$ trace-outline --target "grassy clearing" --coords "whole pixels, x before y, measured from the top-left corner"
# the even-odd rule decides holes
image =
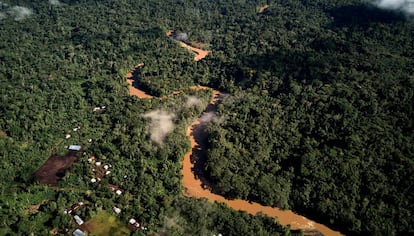
[[[120,221],[114,216],[105,211],[100,211],[99,213],[90,220],[86,222],[81,227],[85,229],[84,230],[89,232],[89,235],[100,236],[105,236],[110,235],[117,236],[130,235],[130,231],[126,226],[126,224],[124,224]]]

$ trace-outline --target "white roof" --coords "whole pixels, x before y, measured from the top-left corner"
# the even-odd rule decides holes
[[[121,212],[121,209],[116,207],[113,207],[114,212],[118,214]]]
[[[135,224],[136,222],[137,221],[133,218],[132,217],[129,221],[130,224]]]
[[[81,148],[81,146],[79,145],[70,145],[68,149],[71,150],[75,151],[79,151]]]
[[[79,229],[76,229],[73,233],[74,236],[84,236],[84,232]]]
[[[74,218],[76,222],[78,225],[81,225],[85,222],[77,215],[75,215]]]
[[[118,189],[117,191],[116,189],[116,194],[119,195],[123,194],[122,193],[122,191]]]

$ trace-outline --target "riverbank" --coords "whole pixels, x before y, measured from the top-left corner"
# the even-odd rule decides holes
[[[195,53],[194,60],[194,61],[198,61],[206,57],[212,51],[206,50],[205,50],[198,48],[192,46],[182,41],[174,39],[173,34],[174,31],[170,30],[166,32],[166,35],[170,38],[171,38],[179,43],[180,45],[181,46]]]
[[[186,134],[191,144],[191,148],[184,154],[181,173],[183,177],[182,182],[184,189],[184,195],[188,197],[202,198],[206,198],[211,202],[221,202],[236,210],[244,211],[250,214],[255,215],[261,213],[274,218],[281,224],[296,230],[302,230],[305,232],[312,232],[317,231],[326,236],[337,236],[342,234],[329,228],[324,225],[315,222],[289,210],[282,210],[276,207],[264,206],[260,204],[239,199],[233,200],[229,200],[220,195],[215,194],[211,191],[212,187],[204,176],[202,171],[206,157],[207,150],[206,145],[206,134],[204,129],[214,114],[217,105],[224,95],[221,92],[205,86],[193,86],[189,89],[198,90],[205,90],[212,89],[212,97],[203,114],[189,125],[186,131]],[[149,94],[143,95],[144,91],[138,90],[140,95],[131,94],[131,85],[130,88],[130,94],[142,98],[151,98]],[[144,64],[138,64],[132,71],[140,68]],[[129,73],[133,74],[130,72],[124,77],[129,77]],[[180,93],[176,91],[174,94]],[[195,56],[194,60],[197,60]]]
[[[144,91],[139,89],[135,86],[133,85],[134,83],[134,75],[138,69],[145,65],[143,63],[139,63],[130,71],[124,76],[127,80],[127,82],[129,86],[129,94],[133,96],[137,96],[138,98],[145,99],[152,98],[152,96],[148,94]]]
[[[191,145],[191,149],[184,155],[182,172],[183,178],[182,182],[185,189],[185,195],[190,197],[203,198],[207,198],[211,203],[215,201],[225,203],[230,207],[236,210],[245,211],[256,216],[260,212],[268,216],[276,218],[279,223],[286,226],[290,226],[291,229],[307,231],[317,231],[328,236],[337,236],[342,234],[329,228],[324,225],[315,222],[289,210],[282,210],[278,208],[274,208],[256,203],[238,199],[234,200],[229,200],[220,195],[216,194],[212,192],[207,180],[203,176],[200,169],[199,162],[204,163],[207,150],[206,149],[206,139],[204,131],[205,124],[203,117],[205,115],[215,111],[215,107],[222,97],[222,93],[216,90],[213,90],[213,95],[211,100],[203,115],[192,123],[186,130],[186,134],[190,141]]]

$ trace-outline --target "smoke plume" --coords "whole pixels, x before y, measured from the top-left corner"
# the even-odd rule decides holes
[[[49,0],[49,3],[52,5],[60,5],[62,4],[58,1],[60,0]]]
[[[414,14],[414,0],[375,0],[374,3],[374,4],[380,8],[385,9],[402,11],[403,12],[412,15]]]
[[[185,104],[185,107],[188,108],[199,105],[201,104],[200,98],[199,100],[197,97],[193,96],[189,96],[188,95],[187,100]]]
[[[175,115],[166,111],[162,110],[156,110],[145,114],[144,116],[145,118],[149,118],[151,119],[150,130],[150,137],[152,141],[159,145],[162,145],[165,137],[169,133],[174,129],[173,119]]]
[[[30,9],[25,7],[19,6],[12,6],[9,11],[12,16],[14,16],[14,20],[17,21],[21,21],[29,17],[29,16],[33,14],[33,11]]]
[[[200,119],[200,123],[205,124],[203,123],[208,123],[214,120],[215,119],[215,115],[214,111],[209,112],[203,113],[204,114],[200,117],[199,121]]]

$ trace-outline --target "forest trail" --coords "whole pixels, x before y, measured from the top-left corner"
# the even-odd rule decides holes
[[[305,232],[312,232],[317,231],[326,236],[333,236],[342,235],[340,232],[332,230],[324,225],[317,223],[289,210],[282,210],[275,207],[265,206],[257,203],[239,199],[233,200],[229,200],[220,195],[213,193],[206,178],[203,177],[202,170],[206,156],[206,136],[204,130],[207,123],[204,118],[207,115],[215,112],[216,106],[221,99],[223,95],[220,91],[204,86],[199,85],[188,88],[194,90],[207,90],[212,89],[212,97],[210,102],[201,116],[190,124],[186,131],[186,134],[190,141],[191,147],[185,154],[183,160],[183,166],[181,171],[183,178],[182,183],[184,187],[186,196],[200,198],[206,198],[212,202],[220,202],[225,203],[230,207],[236,210],[244,211],[250,214],[255,215],[261,212],[268,216],[276,218],[279,223],[286,226],[289,225],[291,229],[299,229]],[[130,95],[137,96],[140,98],[151,98],[153,97],[138,89],[132,89],[132,82],[130,84]],[[133,72],[144,65],[139,63],[134,69],[125,76],[132,81]],[[171,94],[174,95],[178,94],[182,91],[178,91]],[[195,61],[200,60],[196,56],[194,59]]]

